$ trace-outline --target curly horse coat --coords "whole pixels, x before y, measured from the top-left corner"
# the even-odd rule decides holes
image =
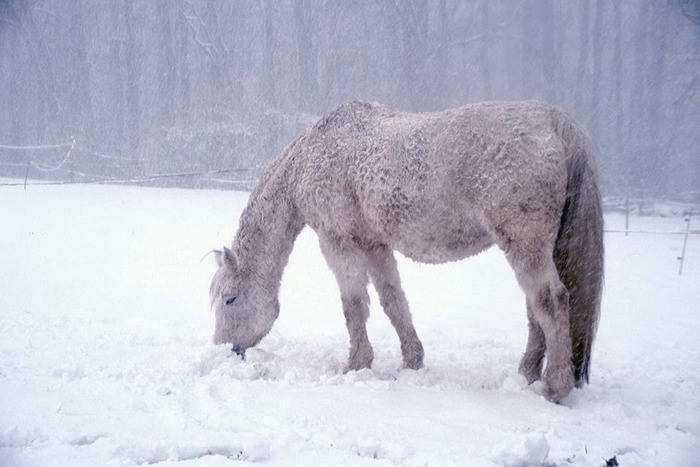
[[[436,113],[406,113],[374,103],[350,102],[325,115],[319,122],[294,140],[266,170],[250,197],[231,248],[216,252],[219,268],[212,281],[210,299],[216,314],[215,343],[231,343],[238,354],[257,344],[270,330],[279,313],[278,295],[282,274],[297,236],[306,224],[317,233],[323,254],[338,283],[351,344],[347,369],[369,368],[374,354],[365,329],[369,311],[368,282],[374,283],[383,308],[400,338],[404,367],[415,369],[422,367],[424,350],[412,322],[393,253],[394,249],[419,262],[441,263],[470,257],[495,244],[503,250],[526,297],[529,335],[520,370],[530,382],[540,379],[546,352],[545,397],[557,403],[576,386],[588,381],[592,345],[598,323],[603,276],[602,211],[595,164],[590,142],[584,130],[563,111],[540,102],[487,102]]]

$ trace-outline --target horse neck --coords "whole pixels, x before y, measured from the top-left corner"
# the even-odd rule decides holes
[[[280,281],[295,241],[303,226],[292,198],[288,178],[285,173],[271,175],[265,174],[251,196],[248,204],[241,216],[238,233],[233,245],[242,270],[250,274],[276,294],[279,290]]]

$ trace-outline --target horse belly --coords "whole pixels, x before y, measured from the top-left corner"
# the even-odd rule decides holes
[[[493,235],[480,223],[473,219],[461,219],[450,220],[443,218],[441,219],[430,219],[426,222],[413,222],[402,225],[395,237],[392,246],[402,254],[416,261],[426,263],[441,263],[460,260],[482,252],[494,243]]]

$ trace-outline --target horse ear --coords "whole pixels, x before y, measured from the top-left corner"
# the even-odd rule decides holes
[[[224,246],[223,251],[221,255],[220,266],[225,265],[231,270],[236,271],[238,268],[236,259],[232,251],[228,248]]]
[[[223,264],[223,252],[220,250],[213,250],[209,252],[214,254],[217,264],[220,268]]]

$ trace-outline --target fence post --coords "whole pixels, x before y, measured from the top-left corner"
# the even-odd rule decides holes
[[[625,210],[626,215],[625,222],[625,236],[628,236],[629,228],[629,194],[627,194],[626,199],[626,203],[625,207],[626,211]]]
[[[683,274],[682,273],[685,253],[689,235],[690,233],[690,226],[692,211],[691,211],[686,219],[685,219],[687,224],[684,239],[681,255],[678,259],[680,260],[679,275]]]
[[[29,172],[31,164],[31,159],[28,159],[25,173],[24,184],[24,190],[26,190],[28,177]]]

